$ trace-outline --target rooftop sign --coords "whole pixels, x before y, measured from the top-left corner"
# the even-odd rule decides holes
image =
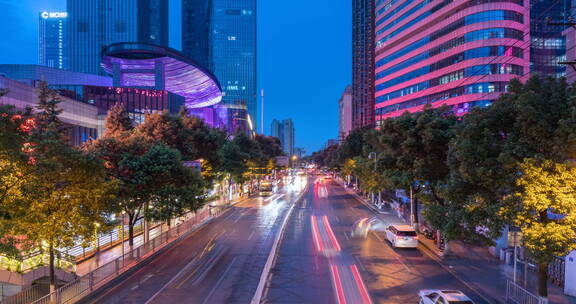
[[[58,18],[67,18],[68,14],[67,12],[41,12],[41,16],[43,19]]]

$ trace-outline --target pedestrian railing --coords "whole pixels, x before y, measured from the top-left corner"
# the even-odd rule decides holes
[[[517,284],[512,281],[507,281],[506,301],[507,303],[522,304],[548,304],[548,299],[533,294]]]
[[[98,288],[110,281],[137,264],[142,260],[166,245],[181,238],[185,234],[193,230],[200,224],[212,216],[217,216],[225,210],[224,208],[210,208],[206,207],[201,211],[186,219],[166,231],[160,233],[155,237],[140,246],[129,251],[114,260],[99,267],[94,270],[59,288],[54,292],[39,298],[38,297],[31,299],[31,295],[27,293],[20,293],[4,300],[0,301],[0,304],[22,304],[26,303],[41,304],[71,304],[77,302]]]

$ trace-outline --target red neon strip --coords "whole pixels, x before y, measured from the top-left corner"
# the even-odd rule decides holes
[[[334,277],[334,284],[336,289],[337,295],[337,297],[339,304],[346,304],[346,299],[344,295],[343,289],[341,284],[340,277],[338,269],[335,265],[331,265],[332,271],[332,273]]]
[[[361,294],[363,301],[368,304],[372,304],[366,288],[361,278],[356,265],[350,265],[351,269],[353,273],[356,283]]]
[[[316,250],[317,248],[318,252],[322,252],[323,251],[323,247],[319,237],[318,229],[317,225],[316,218],[315,216],[311,216],[311,221],[313,236],[314,241],[316,245]]]
[[[327,216],[323,216],[323,219],[326,229],[327,230],[334,247],[336,250],[337,251],[341,251],[341,249],[339,244],[333,232],[329,222],[327,218]]]

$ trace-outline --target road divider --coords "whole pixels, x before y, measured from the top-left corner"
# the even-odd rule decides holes
[[[306,181],[306,185],[298,195],[297,197],[291,205],[282,223],[279,233],[277,234],[267,259],[266,263],[262,272],[258,286],[252,299],[250,304],[260,304],[268,278],[271,270],[275,262],[279,249],[279,244],[284,235],[287,223],[295,207],[302,198],[303,195],[308,191],[309,185],[308,181]]]

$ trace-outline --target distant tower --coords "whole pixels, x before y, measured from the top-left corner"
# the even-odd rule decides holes
[[[68,25],[69,25],[67,12],[41,12],[39,15],[39,48],[38,61],[39,65],[62,69],[69,69],[69,36]]]
[[[70,28],[70,69],[74,71],[96,74],[105,74],[100,65],[100,54],[103,48],[113,43],[126,42],[137,42],[153,44],[163,46],[168,46],[168,1],[164,0],[67,0]]]
[[[264,135],[264,89],[262,89],[261,92],[261,134]]]

